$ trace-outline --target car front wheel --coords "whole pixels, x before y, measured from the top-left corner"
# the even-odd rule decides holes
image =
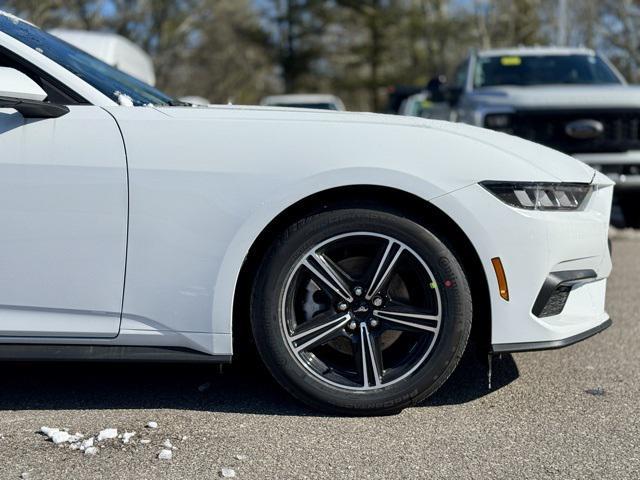
[[[255,341],[262,358],[274,376],[290,393],[311,406],[338,413],[356,415],[393,413],[423,400],[437,389],[452,372],[464,350],[470,330],[472,311],[471,296],[466,277],[458,261],[446,244],[423,226],[396,213],[367,209],[345,209],[321,213],[302,220],[289,227],[272,245],[257,275],[252,297],[251,320]]]

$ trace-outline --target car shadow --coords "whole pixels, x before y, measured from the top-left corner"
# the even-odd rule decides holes
[[[113,409],[175,409],[267,415],[326,416],[300,404],[279,387],[263,366],[223,366],[221,373],[216,365],[166,364],[60,363],[23,363],[3,362],[0,367],[3,373],[0,394],[0,410],[90,410]],[[464,357],[459,368],[438,392],[425,402],[423,406],[436,406],[469,402],[490,393],[487,387],[486,365]],[[501,362],[494,361],[494,390],[502,387],[517,377],[517,368],[511,356],[505,356]]]
[[[424,402],[420,406],[436,406],[464,404],[478,399],[507,386],[519,377],[519,372],[515,360],[511,354],[504,354],[493,356],[492,363],[491,388],[489,388],[488,369],[488,358],[471,351],[463,356],[458,366],[446,383],[433,395]]]

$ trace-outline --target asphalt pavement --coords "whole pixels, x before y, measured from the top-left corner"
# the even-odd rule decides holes
[[[467,359],[442,389],[421,406],[407,409],[398,415],[379,418],[346,418],[325,416],[300,405],[277,387],[262,368],[217,370],[206,366],[165,365],[27,364],[0,363],[0,479],[211,479],[234,475],[239,479],[442,478],[513,479],[572,478],[639,479],[640,471],[640,233],[616,232],[613,239],[614,273],[609,284],[608,309],[614,323],[608,330],[586,341],[561,350],[503,356],[495,360],[493,390],[487,390],[486,366]],[[118,438],[100,443],[94,456],[53,443],[37,431],[44,426],[93,435],[106,428],[136,433],[126,445]],[[172,444],[170,461],[157,458],[166,439]],[[157,428],[146,427],[149,421],[157,422]]]

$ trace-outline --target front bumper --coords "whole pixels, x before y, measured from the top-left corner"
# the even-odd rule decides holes
[[[609,327],[612,323],[611,319],[607,319],[605,322],[590,329],[570,337],[566,337],[562,339],[550,341],[534,342],[527,342],[508,344],[502,344],[492,345],[491,350],[491,354],[526,352],[535,351],[556,349],[565,347],[574,344],[591,337],[601,332]]]
[[[474,245],[482,263],[489,288],[492,320],[491,342],[494,351],[518,351],[545,348],[556,348],[582,339],[607,327],[610,318],[605,310],[606,281],[611,271],[611,260],[608,247],[608,232],[613,190],[611,183],[602,175],[597,175],[596,180],[602,186],[592,194],[584,210],[575,212],[556,212],[528,211],[509,207],[478,185],[470,186],[434,200],[434,204],[450,216],[465,232]],[[565,304],[559,314],[539,317],[534,312],[534,306],[550,274],[568,271],[592,271],[593,275],[573,284]],[[500,257],[507,276],[510,297],[507,302],[500,296],[497,280],[491,261],[494,257]]]

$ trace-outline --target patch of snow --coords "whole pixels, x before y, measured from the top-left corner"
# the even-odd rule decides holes
[[[60,444],[68,442],[71,436],[66,432],[62,431],[58,431],[53,433],[50,438],[54,444]]]
[[[222,468],[220,472],[220,476],[223,478],[235,478],[236,476],[236,471],[230,468]]]
[[[69,441],[74,438],[66,431],[57,428],[41,427],[40,432],[47,436],[54,444],[61,444]],[[76,441],[75,439],[71,441]]]
[[[160,451],[158,455],[158,458],[162,460],[171,460],[172,458],[172,450],[166,449],[164,449]]]
[[[247,455],[238,454],[237,456],[236,454],[234,458],[237,460],[242,461],[249,459]]]
[[[149,439],[141,439],[140,442],[142,444],[147,444],[151,443],[151,440]]]
[[[118,432],[117,429],[113,428],[108,428],[99,432],[98,436],[97,437],[97,441],[99,442],[104,440],[116,438],[118,436]]]
[[[94,437],[90,437],[90,438],[83,440],[80,445],[80,450],[85,451],[89,448],[93,447],[94,445]]]
[[[129,107],[133,107],[134,105],[132,98],[128,95],[120,92],[121,91],[115,91],[114,94],[117,99],[118,103],[120,106]]]
[[[168,449],[172,449],[174,448],[170,440],[169,439],[165,439],[162,445],[164,448]]]
[[[98,449],[96,447],[92,446],[87,448],[84,451],[84,455],[91,456],[93,456],[97,454],[98,453]]]
[[[129,443],[130,439],[137,434],[135,433],[137,432],[125,432],[122,436],[122,442],[126,444],[127,443]]]
[[[22,474],[21,472],[20,478],[24,480],[26,480],[30,478],[30,474],[27,472],[23,472]]]
[[[146,426],[149,428],[154,429],[158,428],[158,426],[157,422],[153,421],[149,421]]]

